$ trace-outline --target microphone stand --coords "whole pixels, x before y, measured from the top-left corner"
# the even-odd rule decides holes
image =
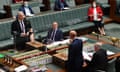
[[[100,35],[95,32],[92,32],[92,34],[97,36],[97,41],[98,39],[99,41]]]
[[[42,72],[46,72],[47,68],[47,59],[45,59],[45,60],[42,67],[42,69],[43,67]],[[44,46],[45,50],[45,54],[47,54],[47,48],[48,47]]]
[[[45,61],[45,67],[47,70],[47,58]],[[47,47],[45,45],[45,51],[47,55]]]
[[[16,31],[12,32],[14,33],[13,37],[14,41],[14,48],[17,49],[16,40],[16,33],[17,35]]]
[[[16,35],[14,35],[14,48],[17,49],[16,42]]]

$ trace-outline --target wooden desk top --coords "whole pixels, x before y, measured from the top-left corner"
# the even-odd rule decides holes
[[[64,53],[57,53],[59,54],[55,54],[54,56],[65,61],[67,61],[67,55]]]
[[[36,41],[32,42],[27,42],[26,44],[35,48],[39,48],[46,45],[43,44],[43,43]]]

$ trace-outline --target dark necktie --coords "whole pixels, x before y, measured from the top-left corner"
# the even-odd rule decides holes
[[[25,32],[25,26],[22,20],[20,23],[21,27],[21,30],[24,34]]]
[[[55,41],[54,40],[56,32],[56,30],[53,30],[51,34],[51,40]]]

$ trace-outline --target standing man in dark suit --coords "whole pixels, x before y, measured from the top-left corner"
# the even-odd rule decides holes
[[[23,12],[18,12],[18,14],[17,18],[12,24],[11,28],[11,32],[14,37],[15,43],[18,50],[22,50],[25,46],[25,42],[32,41],[34,41],[34,37],[33,30],[29,21],[25,19],[25,16]]]
[[[47,42],[50,43],[55,41],[59,41],[63,40],[63,33],[58,27],[58,23],[57,22],[53,22],[52,27],[53,28],[49,30],[47,36]]]
[[[34,13],[31,7],[32,6],[29,6],[27,1],[24,1],[23,4],[19,9],[19,11],[22,11],[23,12],[25,16],[34,16]]]
[[[72,30],[73,31],[70,31],[69,35],[70,33],[70,40],[71,44],[69,46],[68,55],[67,68],[67,72],[82,72],[83,58],[82,52],[83,44],[82,40],[74,38],[78,35],[77,34],[76,31]]]

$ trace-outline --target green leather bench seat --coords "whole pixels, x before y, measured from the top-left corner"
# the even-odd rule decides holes
[[[112,51],[116,53],[119,53],[120,51],[120,49],[114,46],[107,44],[105,44],[101,46],[102,49],[103,47],[103,49]]]
[[[87,28],[93,26],[93,23],[89,22],[87,22],[87,15],[89,4],[86,4],[86,5],[82,7],[83,6],[76,8],[75,8],[68,10],[55,12],[41,15],[35,17],[27,18],[31,21],[31,25],[32,24],[34,29],[36,33],[35,37],[38,38],[39,34],[41,37],[45,37],[47,35],[47,31],[51,28],[52,24],[52,22],[57,21],[59,24],[60,29],[64,30],[63,31],[63,32],[67,32],[72,29],[74,29],[74,30]]]
[[[64,32],[62,33],[69,32],[71,30],[86,29],[93,26],[95,25],[91,22],[84,22],[79,24],[67,26],[65,27],[61,27],[60,29]],[[40,35],[42,38],[43,38],[47,36],[47,32],[49,31],[43,31],[45,32],[35,33],[35,38],[38,39]]]
[[[4,48],[14,44],[12,37],[11,39],[7,39],[2,41],[0,41],[0,50]]]
[[[1,22],[0,23],[0,48],[10,45],[14,44],[13,43],[12,37],[10,29],[11,29],[11,24],[12,20],[9,21]]]
[[[82,22],[84,23],[75,24],[77,25],[72,25],[65,27],[61,28],[63,32],[69,32],[71,30],[75,30],[82,29],[80,30],[85,29],[86,29],[90,27],[94,26],[94,24],[90,22]]]
[[[44,5],[38,2],[29,2],[29,4],[33,10],[35,14],[41,13],[40,12],[40,7],[43,6],[44,6]],[[16,16],[20,7],[21,7],[21,4],[19,3],[15,4],[10,4],[10,5],[12,16]]]
[[[66,4],[67,3],[69,7],[75,7],[76,5],[75,6],[75,1],[73,0],[66,0]],[[55,0],[50,0],[50,6],[53,11],[54,8]]]

